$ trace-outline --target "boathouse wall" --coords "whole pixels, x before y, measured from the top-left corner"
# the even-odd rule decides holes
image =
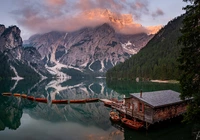
[[[182,102],[182,103],[171,105],[163,107],[161,107],[154,109],[153,119],[153,123],[169,119],[173,118],[182,114],[186,112],[187,106],[187,102]]]
[[[135,98],[127,98],[126,100],[125,98],[126,114],[134,118],[144,121],[151,123],[153,123],[153,114],[154,110],[148,105],[141,101]]]
[[[140,100],[136,98],[132,97],[133,98],[126,98],[125,101],[125,113],[131,117],[147,122],[151,124],[173,118],[182,114],[186,112],[187,102],[181,102],[176,104],[172,104],[170,105],[157,107],[155,108]]]

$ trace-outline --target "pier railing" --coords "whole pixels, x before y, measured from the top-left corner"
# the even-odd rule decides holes
[[[144,113],[136,111],[134,111],[134,110],[127,107],[123,104],[122,103],[118,103],[112,102],[112,103],[111,107],[119,111],[120,112],[135,118],[137,118],[144,121]]]
[[[111,107],[121,112],[126,113],[126,108],[122,103],[118,103],[112,102]]]

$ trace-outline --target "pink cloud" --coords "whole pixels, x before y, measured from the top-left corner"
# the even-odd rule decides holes
[[[67,2],[64,0],[45,0],[46,3],[51,6],[61,6],[65,4]]]
[[[135,17],[139,18],[141,13],[148,13],[148,4],[146,0],[135,1],[135,2],[130,4],[127,0],[109,0],[105,1],[101,0],[82,0],[70,2],[65,0],[46,0],[42,4],[42,2],[38,0],[38,1],[34,3],[26,4],[23,8],[19,9],[14,12],[17,16],[16,20],[17,20],[19,24],[26,28],[30,31],[34,33],[43,33],[48,32],[53,30],[56,31],[62,31],[69,32],[77,30],[86,27],[94,27],[100,25],[104,23],[108,23],[113,26],[117,32],[126,34],[147,33],[152,33],[156,31],[156,27],[158,30],[161,26],[156,26],[151,28],[149,27],[145,27],[138,23],[134,19]],[[121,13],[126,9],[133,9],[131,13],[125,14]],[[159,14],[159,11],[156,12]]]

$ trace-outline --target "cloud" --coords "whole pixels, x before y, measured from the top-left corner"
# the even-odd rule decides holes
[[[152,16],[155,17],[164,15],[164,12],[160,9],[158,8],[153,14],[152,12]]]
[[[131,8],[131,12],[136,19],[139,19],[140,18],[142,14],[144,14],[148,15],[149,13],[149,8],[148,10],[149,2],[146,0],[138,0],[136,1],[135,1],[131,3],[130,4]]]
[[[45,0],[46,3],[51,6],[61,6],[65,4],[67,2],[64,0]]]
[[[117,32],[128,34],[133,34],[145,32],[146,33],[152,33],[152,29],[149,27],[145,27],[135,21],[135,19],[139,19],[144,13],[149,14],[148,4],[148,0],[136,0],[130,3],[128,0],[109,0],[105,1],[101,0],[79,0],[75,1],[71,0],[46,0],[44,1],[36,0],[33,2],[28,2],[24,0],[23,7],[19,3],[18,9],[12,12],[19,25],[24,27],[33,33],[43,33],[48,32],[53,30],[70,32],[86,27],[94,27],[100,25],[104,23],[108,23],[114,27]],[[158,9],[156,12],[157,15],[162,14],[162,11]],[[159,25],[158,27],[154,27],[154,29],[161,27]]]

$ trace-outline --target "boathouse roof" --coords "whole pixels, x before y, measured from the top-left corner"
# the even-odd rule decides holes
[[[183,100],[181,100],[179,96],[180,96],[180,93],[175,91],[169,90],[164,90],[160,91],[146,92],[142,92],[142,97],[140,97],[140,93],[133,93],[130,95],[148,104],[154,108],[157,107],[165,106],[178,103],[181,102],[183,102]]]

